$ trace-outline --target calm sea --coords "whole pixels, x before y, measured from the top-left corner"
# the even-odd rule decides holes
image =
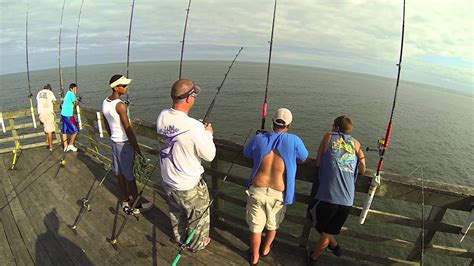
[[[474,186],[474,104],[474,97],[447,90],[409,82],[401,82],[393,123],[393,130],[390,147],[386,152],[384,170],[406,175],[420,176],[422,172],[425,178],[468,186]],[[344,114],[351,116],[355,124],[353,135],[365,146],[376,147],[377,139],[383,136],[389,117],[396,80],[374,76],[316,68],[273,64],[271,70],[268,97],[269,113],[266,126],[270,128],[272,114],[277,108],[286,107],[292,111],[294,118],[292,131],[301,136],[309,150],[311,157],[315,157],[318,144],[324,133],[329,130],[335,117]],[[241,143],[251,129],[260,128],[260,116],[264,95],[266,76],[266,64],[258,63],[236,62],[220,93],[210,118],[214,128],[216,137],[228,139]],[[132,63],[129,76],[134,80],[129,90],[132,103],[130,116],[154,122],[161,109],[170,106],[169,90],[171,85],[177,78],[178,62]],[[230,62],[195,61],[184,63],[183,76],[192,79],[203,88],[190,115],[196,118],[203,117]],[[124,72],[124,63],[78,67],[79,94],[83,95],[83,105],[99,109],[102,100],[110,94],[108,80],[114,74]],[[26,73],[1,75],[1,93],[0,111],[28,107]],[[46,83],[52,83],[55,93],[59,94],[58,70],[53,69],[30,72],[33,95]],[[74,68],[64,68],[65,87],[74,80]],[[369,168],[375,168],[378,157],[376,152],[366,154]]]
[[[417,177],[474,187],[474,96],[414,83],[401,82],[393,123],[393,132],[390,146],[386,153],[384,170],[407,176]],[[346,114],[352,117],[355,125],[353,134],[365,146],[376,147],[378,137],[383,137],[389,117],[396,80],[380,77],[316,68],[272,64],[268,96],[269,113],[266,125],[269,130],[272,113],[280,107],[289,108],[293,113],[293,124],[292,131],[301,137],[310,151],[310,156],[314,158],[321,138],[330,128],[335,117]],[[220,93],[210,118],[217,138],[223,138],[242,143],[250,130],[254,131],[260,127],[260,114],[264,96],[266,73],[266,64],[237,62]],[[177,79],[178,62],[132,63],[129,76],[134,80],[129,89],[132,105],[130,109],[131,117],[154,122],[161,109],[169,107],[171,103],[169,93],[171,84]],[[203,117],[223,78],[229,62],[195,61],[184,63],[183,77],[192,79],[203,88],[190,115],[196,118]],[[79,93],[83,99],[83,106],[100,109],[102,100],[110,94],[108,80],[114,74],[124,72],[124,64],[111,64],[79,67],[78,72]],[[26,73],[0,76],[1,92],[0,111],[29,107]],[[359,225],[356,217],[349,217],[346,225],[355,230],[389,238],[397,238],[415,241],[420,229],[393,226],[368,220],[364,226]],[[59,93],[58,70],[31,71],[32,92],[34,96],[45,83],[52,83],[55,94]],[[390,202],[380,198],[373,202],[378,209],[397,212],[402,210],[412,217],[421,218],[421,206]],[[474,243],[470,239],[459,245],[457,235],[436,233],[435,243],[472,250]],[[353,239],[342,241],[342,245],[350,249],[385,254],[384,245],[366,246],[366,242]],[[430,264],[467,265],[467,260],[448,257],[428,256],[426,262]],[[444,221],[460,225],[466,218],[466,213],[452,211],[446,214]],[[65,87],[74,80],[74,68],[64,68]],[[378,158],[376,152],[366,154],[368,168],[375,168]],[[387,255],[401,258],[407,255],[405,250],[393,247]],[[301,215],[307,207],[296,203],[288,212]],[[243,196],[242,188],[228,184],[225,189]],[[290,224],[284,222],[282,226],[288,230],[293,230]],[[356,196],[356,201],[359,205],[363,197]],[[425,207],[425,218],[430,209]]]

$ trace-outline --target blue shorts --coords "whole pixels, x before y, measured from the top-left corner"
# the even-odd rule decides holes
[[[62,128],[61,130],[62,134],[75,134],[79,133],[79,128],[78,130],[77,124],[75,120],[74,116],[61,116],[62,120]]]
[[[127,181],[131,181],[135,180],[133,173],[133,168],[135,153],[133,146],[129,142],[125,142],[117,143],[113,141],[111,142],[112,150],[112,170],[116,176],[120,176],[120,175],[124,176]]]

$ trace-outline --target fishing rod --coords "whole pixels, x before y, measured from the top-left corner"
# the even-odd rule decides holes
[[[379,139],[378,144],[379,161],[377,167],[375,175],[372,179],[368,193],[368,197],[361,212],[359,221],[362,225],[366,218],[374,196],[375,192],[377,188],[380,184],[380,174],[382,170],[384,161],[384,156],[387,149],[391,137],[393,116],[395,110],[398,91],[400,78],[402,61],[404,41],[405,21],[405,0],[403,2],[402,30],[401,33],[401,41],[399,57],[399,61],[397,65],[398,69],[397,77],[394,95],[391,112],[388,124],[386,130],[385,137]],[[369,151],[372,149],[368,148],[365,150]]]
[[[221,83],[217,88],[217,91],[212,101],[207,110],[202,122],[204,124],[206,124],[208,118],[214,106],[217,96],[219,93],[231,69],[233,65],[240,53],[243,49],[241,46],[238,52],[232,62],[228,68],[227,72],[225,74],[223,79]]]
[[[191,1],[192,0],[188,0],[188,5],[186,10],[185,25],[184,23],[183,37],[181,41],[181,53],[179,71],[179,79],[181,79],[182,75],[182,67],[184,48],[185,42],[185,38],[187,27],[188,18],[190,9]]]
[[[149,171],[146,171],[148,175],[140,191],[137,196],[133,201],[132,205],[123,209],[125,213],[125,218],[117,232],[116,231],[117,220],[119,211],[118,212],[120,202],[120,198],[117,202],[117,206],[115,215],[112,235],[109,240],[113,247],[117,250],[117,241],[119,237],[123,231],[129,220],[130,216],[134,216],[138,222],[139,217],[135,211],[142,196],[145,188],[146,188],[149,181],[153,173],[160,161],[159,159],[154,165],[153,168],[146,167],[150,169]],[[148,164],[149,159],[145,159]]]
[[[29,4],[27,4],[26,23],[26,38],[25,36],[26,42],[26,57],[27,77],[29,94],[28,95],[30,104],[30,108],[33,124],[34,128],[37,128],[37,125],[35,115],[32,98],[31,85],[30,76],[29,65],[29,61],[28,42],[28,34],[29,14]]]
[[[242,153],[243,155],[243,149],[246,142],[252,131],[252,128],[247,135],[244,141],[242,146],[242,150],[237,153],[225,175],[221,184],[221,187],[216,191],[214,195],[209,202],[207,206],[200,216],[193,220],[189,222],[185,231],[188,232],[191,224],[197,221],[196,225],[194,227],[188,235],[184,243],[181,244],[178,254],[175,257],[171,265],[176,266],[181,258],[184,250],[189,249],[189,245],[193,239],[196,233],[196,229],[202,220],[206,213],[210,208],[215,200],[222,189],[232,169],[236,162],[239,158]],[[193,210],[191,213],[195,212]]]
[[[77,27],[76,32],[75,51],[75,83],[78,84],[78,70],[77,72],[78,64],[78,46],[79,32],[81,16],[84,0],[82,0],[78,16]]]
[[[91,211],[91,206],[90,204],[96,193],[102,185],[105,180],[112,169],[111,165],[106,172],[102,177],[98,185],[96,187],[95,185],[97,181],[95,178],[85,198],[80,199],[81,207],[81,208],[75,220],[73,225],[69,226],[72,230],[76,230],[79,224],[86,212]]]
[[[61,45],[62,29],[63,21],[64,9],[66,0],[64,0],[63,3],[61,15],[59,32],[58,51],[58,67],[60,87],[60,92],[61,104],[62,104],[64,97],[64,85],[62,69],[61,64]]]
[[[82,0],[78,16],[78,19],[76,33],[75,52],[75,82],[76,86],[79,86],[78,81],[77,69],[78,67],[78,47],[79,31],[81,15],[84,2],[84,0]],[[76,105],[76,109],[78,120],[79,125],[79,129],[82,130],[82,121],[81,117],[80,106],[78,105]],[[82,97],[80,94],[77,98],[80,103],[82,101]]]
[[[131,38],[132,27],[133,17],[134,12],[135,0],[132,0],[131,9],[130,19],[129,24],[129,29],[127,38],[128,38],[127,52],[126,65],[126,77],[129,78],[129,72],[130,56]],[[130,100],[128,90],[126,96],[127,98],[125,102],[128,106],[130,104]]]
[[[271,35],[271,39],[269,43],[270,45],[269,52],[269,56],[267,70],[266,82],[265,95],[264,101],[262,109],[261,131],[262,133],[265,129],[265,124],[267,113],[267,102],[268,90],[269,80],[271,61],[273,43],[274,29],[276,10],[277,4],[277,0],[275,0],[274,5],[273,19],[272,26]]]

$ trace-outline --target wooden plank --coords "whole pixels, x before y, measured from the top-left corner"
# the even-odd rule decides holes
[[[87,254],[82,251],[83,241],[87,242],[88,247],[100,242],[97,237],[93,238],[89,234],[84,234],[79,238],[74,238],[73,233],[65,226],[61,226],[62,222],[62,217],[68,214],[73,218],[76,213],[76,211],[63,196],[66,196],[65,190],[58,189],[58,186],[51,186],[59,176],[54,177],[58,167],[53,167],[51,170],[45,173],[44,178],[39,179],[29,187],[30,203],[33,209],[41,215],[40,219],[44,224],[48,231],[42,236],[41,240],[46,243],[50,249],[54,249],[55,255],[52,256],[54,264],[62,265],[69,265],[73,264],[80,265],[90,265],[91,263],[88,258],[89,253],[96,254],[96,256],[107,254],[112,257],[112,251],[104,252],[102,244],[95,249],[89,250]],[[86,227],[84,223],[80,225],[94,232],[96,229],[93,227]],[[65,264],[64,260],[70,261]],[[54,158],[51,160],[56,160],[59,158]],[[69,165],[74,165],[71,161]],[[84,181],[80,179],[76,181]],[[48,208],[43,207],[48,205]],[[72,189],[68,194],[73,191]]]
[[[417,228],[422,228],[422,222],[420,219],[416,219],[408,217],[402,215],[387,213],[383,212],[374,210],[369,210],[369,214],[367,219],[373,219],[379,221]],[[457,235],[461,228],[460,226],[444,223],[429,221],[425,221],[425,229],[430,230],[435,230],[441,232],[455,234]],[[357,206],[353,206],[351,210],[350,214],[355,216],[359,216],[362,208]],[[469,231],[467,235],[474,235],[474,232]]]
[[[47,253],[43,247],[37,239],[41,232],[36,232],[34,231],[31,223],[30,216],[26,214],[20,201],[20,195],[17,194],[10,180],[10,175],[7,171],[7,174],[0,182],[3,186],[3,189],[7,198],[9,206],[12,212],[18,228],[22,236],[27,249],[31,257],[36,259],[41,258],[44,263],[49,265],[52,263],[49,258]],[[29,209],[32,206],[26,205],[25,209]]]
[[[1,139],[0,138],[0,143],[9,142],[16,140],[20,140],[34,138],[46,135],[43,133],[45,132],[39,132],[35,133],[26,134],[16,137],[9,137]]]
[[[3,265],[15,265],[15,263],[13,255],[11,251],[10,246],[6,237],[1,216],[0,217],[0,261],[1,261]]]
[[[27,246],[24,241],[16,223],[11,209],[4,191],[3,189],[0,189],[0,205],[2,208],[0,211],[0,215],[6,237],[10,246],[11,251],[14,259],[17,265],[33,265],[34,261],[30,253],[29,255]],[[1,165],[2,164],[1,168],[6,171],[7,167],[2,159]],[[3,180],[0,180],[0,185],[1,183],[3,188]]]
[[[424,236],[421,232],[416,241],[415,247],[409,254],[406,259],[412,261],[420,262],[421,258],[422,250],[418,247],[421,247],[424,242],[423,249],[427,247],[431,242],[437,230],[433,228],[430,229],[425,231]],[[435,222],[437,223],[441,222],[446,212],[445,208],[432,207],[432,208],[429,215],[427,219],[427,222]]]
[[[418,265],[418,263],[414,262],[407,261],[400,259],[388,257],[382,257],[371,254],[363,253],[358,251],[350,250],[344,247],[344,252],[343,257],[350,257],[355,258],[361,261],[367,261],[375,263],[384,264],[390,264],[413,265]],[[284,232],[278,231],[278,238],[274,239],[277,243],[281,243],[280,238],[287,240],[296,245],[300,242],[300,238],[288,234],[284,234]],[[241,225],[246,223],[243,219],[234,216],[230,214],[219,211],[219,216],[223,217],[221,221],[226,220]],[[244,234],[242,227],[235,226],[234,229],[242,232],[240,234]],[[314,246],[315,242],[311,240],[311,246]]]

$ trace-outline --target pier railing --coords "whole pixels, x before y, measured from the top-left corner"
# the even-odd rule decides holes
[[[425,259],[433,263],[445,261],[458,265],[473,265],[474,230],[469,231],[463,243],[459,243],[459,233],[463,223],[468,217],[474,202],[474,188],[433,181],[412,177],[407,177],[392,173],[383,172],[381,185],[377,190],[372,208],[364,225],[359,225],[358,218],[361,211],[362,200],[366,199],[373,171],[368,170],[366,175],[359,176],[356,185],[356,200],[349,218],[337,239],[344,248],[344,257],[350,260],[364,261],[382,264],[419,264],[423,253]],[[246,196],[245,192],[248,176],[251,171],[252,161],[239,155],[242,149],[241,145],[224,140],[215,139],[217,154],[213,162],[205,166],[206,173],[210,178],[209,182],[211,193],[219,193],[211,211],[213,225],[222,227],[244,236],[248,235],[245,217]],[[289,207],[284,221],[277,235],[278,244],[293,249],[311,249],[319,235],[311,229],[311,224],[306,217],[306,207],[309,200],[311,187],[317,172],[315,164],[298,165],[296,193],[296,203]],[[30,109],[2,113],[6,133],[0,138],[0,153],[41,146],[45,144],[42,128],[32,129]],[[103,117],[97,109],[81,108],[83,129],[79,135],[78,142],[82,149],[91,156],[106,163],[110,163],[110,146],[107,134],[104,129]],[[136,133],[143,151],[151,158],[157,160],[157,150],[160,144],[155,125],[146,121],[132,120],[132,124]],[[224,185],[222,181],[231,162],[235,163],[233,170],[228,176]],[[151,182],[157,191],[162,191],[158,177]],[[56,143],[60,142],[58,133]],[[20,128],[26,131],[19,132]]]

